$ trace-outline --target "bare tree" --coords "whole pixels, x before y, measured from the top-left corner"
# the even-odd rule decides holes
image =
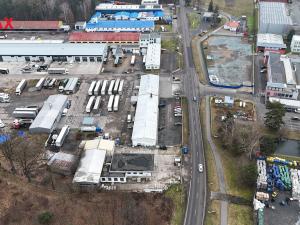
[[[1,132],[1,135],[6,139],[0,145],[0,149],[2,153],[5,158],[9,163],[11,168],[12,173],[16,174],[16,168],[14,162],[14,148],[18,145],[17,142],[17,136],[15,133],[9,134],[10,133]]]

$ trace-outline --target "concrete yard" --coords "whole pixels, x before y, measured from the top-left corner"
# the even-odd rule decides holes
[[[244,41],[240,37],[220,36],[211,36],[208,40],[204,42],[204,46],[208,48],[205,51],[205,57],[209,56],[212,59],[206,59],[207,63],[208,71],[209,76],[214,75],[217,80],[212,82],[220,85],[233,86],[238,86],[244,83],[249,84],[248,85],[253,83],[252,78],[252,54],[251,45]]]

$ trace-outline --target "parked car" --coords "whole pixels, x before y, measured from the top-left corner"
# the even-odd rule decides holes
[[[200,173],[204,172],[203,171],[203,164],[199,164],[198,167]]]
[[[195,96],[193,97],[193,101],[197,102],[195,101],[197,101],[197,97]]]
[[[291,120],[298,121],[300,120],[300,118],[298,117],[291,117]]]

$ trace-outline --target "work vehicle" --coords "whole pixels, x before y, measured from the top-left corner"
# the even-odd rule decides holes
[[[90,113],[92,108],[93,108],[95,99],[96,97],[95,96],[91,96],[89,99],[89,100],[86,107],[86,112],[89,113]]]
[[[69,125],[65,125],[60,132],[55,142],[55,144],[57,147],[61,147],[62,146],[64,141],[70,130],[70,129]]]
[[[110,83],[108,91],[108,94],[111,95],[113,94],[113,90],[115,82],[115,80],[111,80]]]
[[[88,95],[92,96],[93,95],[93,91],[96,85],[96,81],[92,81],[91,85],[90,86],[88,91]]]
[[[9,94],[5,93],[0,93],[0,103],[9,103],[10,102],[10,98]]]
[[[9,74],[9,69],[7,68],[0,68],[0,74]]]
[[[40,79],[36,85],[36,87],[35,85],[36,90],[40,91],[42,88],[46,80],[46,79],[47,78],[44,77],[40,78]]]
[[[68,78],[66,79],[65,79],[62,81],[60,81],[59,86],[59,92],[63,92],[65,87],[66,87],[67,84],[69,80]]]
[[[68,74],[69,73],[68,69],[64,68],[48,68],[48,74]]]
[[[108,103],[108,109],[107,107],[108,111],[108,112],[112,112],[113,108],[114,95],[110,95]]]
[[[115,112],[118,111],[119,107],[120,96],[119,95],[115,95],[113,109]]]
[[[54,78],[50,80],[47,86],[48,88],[52,89],[55,85],[57,80],[55,79],[57,78]]]
[[[203,171],[203,164],[199,164],[198,167],[199,172],[202,173]]]
[[[24,79],[23,78],[16,88],[15,93],[17,95],[21,95],[22,92],[25,88],[27,84],[27,81]]]

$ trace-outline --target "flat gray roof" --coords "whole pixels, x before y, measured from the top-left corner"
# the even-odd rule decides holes
[[[292,21],[291,17],[287,15],[287,9],[285,3],[273,2],[260,2],[259,5],[259,14],[260,22],[266,24],[281,24],[292,25]]]
[[[283,63],[280,59],[281,55],[277,53],[274,53],[270,52],[269,56],[269,60],[271,73],[269,78],[269,82],[276,83],[286,83],[285,73],[285,69]]]
[[[92,43],[88,44],[60,43],[38,43],[32,44],[22,43],[14,44],[0,43],[0,55],[5,56],[61,56],[59,55],[66,56],[101,56],[105,55],[105,52],[107,48],[107,44],[100,44]]]
[[[111,166],[110,171],[153,171],[154,167],[154,155],[152,154],[114,154],[113,157]]]

